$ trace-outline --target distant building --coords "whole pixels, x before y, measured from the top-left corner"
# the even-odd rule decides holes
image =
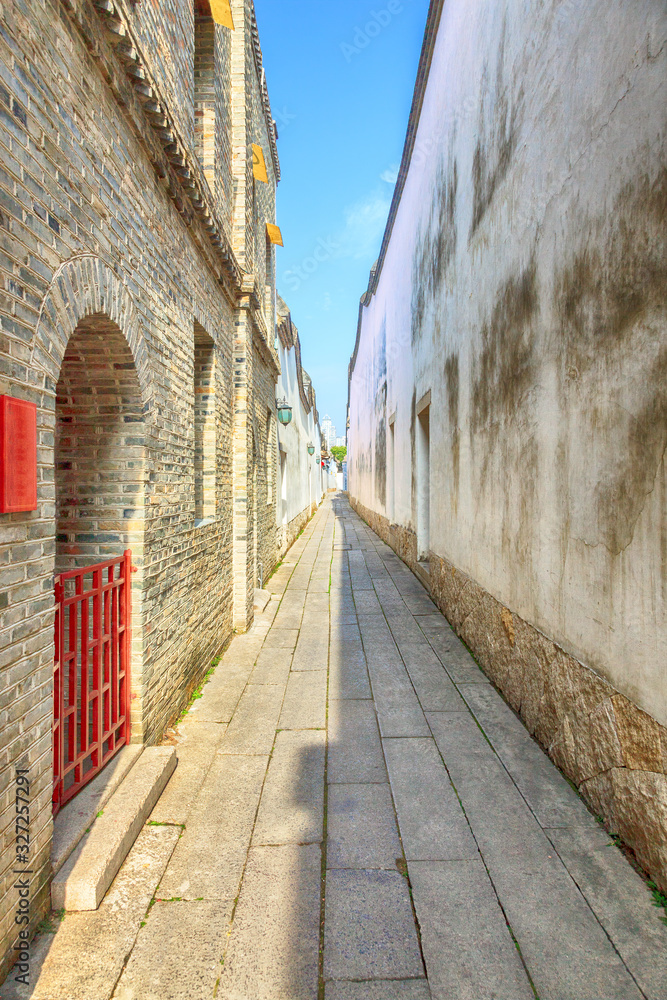
[[[277,299],[277,331],[280,368],[277,390],[278,399],[284,399],[292,408],[292,418],[288,425],[279,424],[278,429],[277,505],[278,549],[282,556],[295,539],[317,507],[329,485],[327,470],[322,467],[320,446],[322,437],[316,405],[316,398],[311,379],[302,366],[299,336],[288,307],[278,294]],[[312,457],[307,450],[312,444],[315,448]]]
[[[346,447],[346,436],[339,436],[335,438],[334,446],[339,447]]]
[[[325,440],[328,451],[336,441],[336,429],[331,419],[328,415],[325,415],[321,423],[321,428],[323,436]]]

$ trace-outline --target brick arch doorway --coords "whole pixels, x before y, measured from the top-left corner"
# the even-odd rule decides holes
[[[57,382],[54,443],[56,544],[55,560],[57,623],[54,693],[54,808],[68,800],[107,763],[119,748],[130,740],[130,684],[138,690],[139,678],[131,670],[131,620],[140,618],[139,587],[131,587],[130,561],[124,554],[131,550],[131,561],[140,568],[143,562],[145,477],[145,422],[141,388],[132,352],[120,328],[103,313],[81,318],[68,341]]]

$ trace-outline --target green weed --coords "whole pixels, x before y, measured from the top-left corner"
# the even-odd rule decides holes
[[[646,884],[651,892],[653,899],[653,905],[664,910],[666,915],[661,915],[660,918],[663,922],[667,924],[667,894],[660,891],[654,882],[649,880]]]

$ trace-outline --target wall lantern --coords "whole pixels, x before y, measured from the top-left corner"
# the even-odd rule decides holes
[[[279,422],[284,425],[288,425],[292,419],[292,407],[285,398],[277,402],[277,413]]]
[[[307,446],[307,451],[310,456],[314,455],[315,450],[315,446],[310,441]]]

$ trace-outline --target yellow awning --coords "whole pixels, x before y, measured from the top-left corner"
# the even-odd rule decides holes
[[[280,246],[284,246],[281,230],[277,225],[268,223],[266,225],[267,234],[271,243]]]
[[[211,13],[215,22],[228,28],[235,31],[231,7],[231,0],[210,0]]]
[[[253,158],[253,175],[255,179],[268,184],[268,176],[262,147],[256,144],[252,144]]]

